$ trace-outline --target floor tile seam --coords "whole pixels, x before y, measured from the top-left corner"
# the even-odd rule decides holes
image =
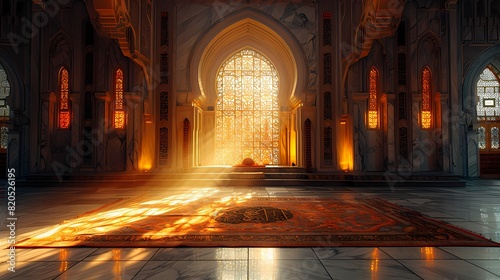
[[[498,277],[500,277],[500,273],[496,273],[492,271],[475,264],[476,263],[469,262],[473,260],[474,259],[465,259],[463,260],[470,264],[477,267],[482,270],[486,271]]]
[[[316,251],[311,247],[310,247],[314,255],[321,265],[326,273],[327,273],[328,277],[330,277],[330,279],[335,280],[328,270],[323,262],[323,260],[318,257],[320,256],[318,256]]]
[[[74,262],[74,263],[69,265],[69,267],[65,270],[61,272],[60,270],[60,273],[58,275],[51,279],[55,280],[62,276],[63,275],[69,271],[67,270],[69,270],[74,267],[81,262]],[[69,263],[71,263],[70,261]]]
[[[394,259],[397,263],[403,267],[409,272],[413,274],[419,278],[423,280],[426,279],[422,277],[410,268],[403,264],[400,260],[401,259]]]
[[[143,265],[138,269],[131,279],[132,280],[136,278],[140,273],[147,265],[151,260],[151,257],[149,260],[145,261]]]

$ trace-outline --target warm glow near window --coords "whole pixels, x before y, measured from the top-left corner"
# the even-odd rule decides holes
[[[65,129],[69,128],[70,124],[70,120],[71,118],[69,108],[69,74],[66,68],[62,68],[60,72],[60,95],[59,106],[59,126],[61,129]]]
[[[368,120],[368,126],[370,129],[374,129],[378,128],[378,100],[377,96],[378,92],[378,73],[377,69],[373,67],[370,71],[369,76],[369,97]]]
[[[431,73],[428,67],[424,67],[422,74],[422,96],[421,119],[421,125],[422,129],[430,129],[432,124],[431,101]]]
[[[123,129],[125,126],[125,114],[123,110],[123,73],[121,69],[117,69],[115,73],[115,105],[114,122],[115,128],[119,129]]]
[[[244,158],[252,158],[257,164],[278,164],[279,156],[278,141],[279,137],[278,102],[278,77],[274,66],[263,56],[251,50],[244,50],[237,53],[227,60],[220,69],[217,78],[218,97],[216,107],[216,139],[217,143],[216,160],[218,164],[231,164],[241,163]]]

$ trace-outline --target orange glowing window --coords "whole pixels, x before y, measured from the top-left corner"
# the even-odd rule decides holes
[[[378,70],[374,67],[372,67],[369,74],[369,90],[368,113],[368,128],[373,129],[379,128],[378,127],[378,75]]]
[[[115,128],[119,129],[123,129],[125,126],[125,113],[123,110],[123,72],[121,69],[117,69],[115,73],[115,105],[114,120],[114,124]]]
[[[69,108],[70,108],[69,103],[69,74],[66,68],[62,67],[60,73],[60,88],[59,111],[59,128],[64,129],[69,128],[71,120],[71,116]]]
[[[432,117],[431,108],[432,110],[431,101],[431,73],[429,68],[425,67],[422,72],[422,94],[421,117],[421,129],[431,129]]]

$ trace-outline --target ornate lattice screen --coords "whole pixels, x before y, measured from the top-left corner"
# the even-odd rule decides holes
[[[431,72],[429,68],[425,67],[422,71],[422,94],[421,117],[421,129],[430,129],[432,122],[432,114],[431,112],[432,108],[431,101],[432,103],[431,96]]]
[[[477,93],[478,97],[477,110],[477,115],[478,119],[483,120],[492,120],[497,119],[494,117],[500,117],[500,97],[499,90],[500,84],[497,78],[493,72],[489,68],[485,68],[481,75],[477,83]]]
[[[378,128],[378,70],[374,67],[372,67],[369,74],[369,89],[368,112],[368,128],[373,129]]]
[[[10,84],[7,78],[7,75],[2,65],[0,63],[0,119],[8,119],[10,116],[10,108],[6,100],[7,98],[10,94]]]
[[[217,85],[218,97],[216,105],[216,163],[221,164],[234,164],[239,163],[245,158],[251,158],[258,164],[279,164],[279,149],[278,144],[279,136],[278,77],[276,69],[264,56],[252,50],[243,50],[236,53],[223,64],[219,71],[217,78]]]
[[[63,67],[60,71],[60,86],[59,109],[59,128],[64,129],[68,129],[70,126],[71,117],[70,113],[69,98],[69,74],[67,69]]]
[[[125,114],[123,106],[123,78],[124,80],[123,72],[121,69],[117,69],[115,73],[115,103],[114,122],[115,128],[119,129],[123,129],[125,126]]]

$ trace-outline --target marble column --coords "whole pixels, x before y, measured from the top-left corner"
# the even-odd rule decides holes
[[[385,105],[384,128],[386,136],[386,146],[385,150],[386,150],[387,163],[386,170],[391,171],[396,171],[396,157],[395,134],[395,121],[394,110],[395,94],[384,94],[382,97],[382,103]]]
[[[76,160],[77,165],[72,168],[79,169],[81,164],[83,160],[83,156],[81,152],[82,151],[80,147],[82,139],[81,138],[83,131],[81,127],[80,116],[80,94],[78,93],[70,92],[69,96],[71,103],[71,111],[72,115],[71,122],[71,138],[70,143],[72,151],[76,152],[75,156],[77,156],[77,162]]]
[[[468,161],[467,176],[472,177],[478,177],[479,175],[479,156],[478,139],[477,130],[467,131],[467,155]]]
[[[365,122],[366,116],[368,93],[360,93],[353,96],[353,134],[354,156],[354,171],[366,171],[366,153],[367,139]]]
[[[451,162],[450,160],[451,156],[450,133],[450,128],[449,130],[450,125],[449,121],[450,121],[449,103],[449,96],[446,94],[440,94],[439,102],[441,109],[441,134],[440,132],[441,140],[441,145],[440,150],[441,148],[442,166],[442,171],[447,173],[451,173]]]
[[[57,99],[55,93],[52,92],[48,93],[41,93],[41,129],[39,149],[40,156],[39,161],[40,163],[39,168],[40,172],[52,172],[51,164],[52,160],[51,141],[51,137],[54,129],[54,122],[55,106]]]
[[[142,112],[141,110],[142,106],[139,106],[142,96],[142,92],[125,92],[126,108],[126,137],[127,141],[126,152],[126,171],[133,171],[138,170],[140,142],[141,121]]]
[[[107,166],[106,157],[106,150],[105,139],[107,139],[108,132],[109,126],[109,105],[111,101],[111,94],[108,92],[95,92],[96,104],[97,127],[96,136],[99,141],[96,146],[96,172],[102,172],[106,171]]]

